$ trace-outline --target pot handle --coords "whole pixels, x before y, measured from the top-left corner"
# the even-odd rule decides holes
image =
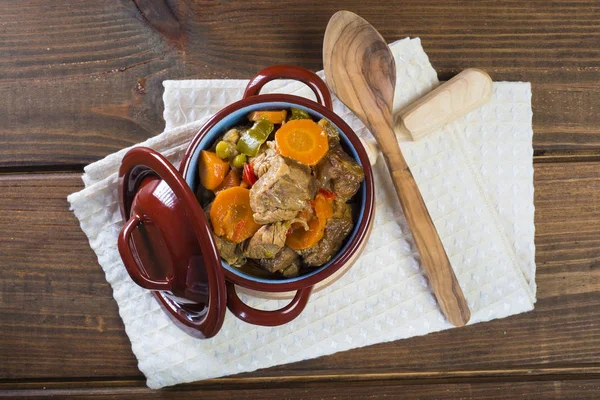
[[[133,281],[141,287],[151,290],[171,290],[171,280],[153,280],[144,273],[142,268],[133,255],[130,247],[131,239],[134,229],[138,227],[142,222],[142,219],[137,215],[133,215],[127,222],[123,228],[118,238],[118,249],[126,269]]]
[[[318,102],[332,111],[332,104],[331,95],[324,81],[315,73],[309,70],[300,67],[287,65],[276,65],[261,70],[248,84],[244,93],[243,98],[245,98],[258,95],[265,84],[273,80],[280,79],[291,79],[299,81],[307,85],[313,92],[316,96]]]
[[[227,305],[230,311],[238,318],[248,323],[263,326],[277,326],[285,324],[293,320],[303,311],[306,306],[312,290],[312,286],[298,290],[291,302],[281,309],[269,311],[260,310],[253,308],[242,302],[236,292],[235,286],[232,282],[227,282]]]

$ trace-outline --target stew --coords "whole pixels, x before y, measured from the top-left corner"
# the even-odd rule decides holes
[[[341,144],[337,128],[325,118],[315,122],[305,110],[293,108],[281,110],[259,110],[248,114],[248,123],[228,130],[215,143],[211,149],[202,151],[198,174],[201,184],[197,195],[208,217],[220,256],[229,264],[251,275],[271,279],[283,279],[305,274],[327,263],[339,250],[354,226],[353,209],[355,196],[364,178],[364,173],[360,165],[346,153]]]

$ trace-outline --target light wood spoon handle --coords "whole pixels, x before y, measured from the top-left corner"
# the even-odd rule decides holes
[[[464,326],[470,320],[470,311],[439,236],[419,190],[416,182],[400,150],[395,151],[393,148],[383,153],[384,157],[392,178],[394,186],[421,258],[421,261],[439,305],[449,322],[456,326]],[[389,133],[384,134],[380,132],[380,136],[394,136],[393,128],[389,125]]]
[[[385,159],[406,218],[413,235],[421,260],[441,309],[450,323],[459,326],[465,325],[470,317],[470,311],[431,218],[412,174],[400,150],[397,138],[392,126],[392,107],[396,76],[394,59],[388,46],[379,33],[366,21],[357,15],[347,11],[340,11],[332,16],[326,30],[323,47],[324,69],[328,84],[338,97],[343,102],[365,123],[377,141]]]
[[[465,115],[476,108],[486,103],[490,100],[493,90],[493,81],[485,71],[474,68],[465,70],[400,111],[396,116],[396,131],[402,136],[416,141],[439,129],[446,124]]]

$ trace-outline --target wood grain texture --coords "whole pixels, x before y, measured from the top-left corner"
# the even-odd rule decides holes
[[[22,170],[35,164],[39,168],[56,165],[77,168],[123,147],[143,140],[162,131],[162,80],[186,78],[249,78],[264,66],[281,63],[299,65],[315,70],[321,69],[321,44],[328,18],[339,9],[348,9],[365,17],[390,41],[408,36],[421,38],[424,49],[442,79],[448,79],[465,68],[478,67],[487,71],[495,81],[508,80],[531,81],[533,86],[535,148],[539,151],[574,149],[600,150],[600,113],[593,111],[600,106],[600,86],[597,78],[600,73],[600,5],[596,0],[523,2],[515,0],[465,2],[457,1],[366,2],[359,0],[329,2],[312,0],[302,2],[286,0],[251,3],[238,0],[219,2],[200,0],[137,1],[125,0],[55,0],[50,3],[40,0],[4,0],[0,14],[0,112],[3,117],[0,127],[0,167]]]
[[[493,398],[596,399],[600,390],[600,267],[600,112],[600,40],[600,5],[596,0],[556,1],[485,0],[476,2],[433,0],[366,2],[361,0],[309,1],[216,2],[205,0],[4,0],[0,11],[0,215],[0,397],[159,398],[331,398],[474,399]],[[478,67],[487,71],[495,81],[532,81],[534,117],[536,228],[538,301],[533,312],[478,325],[370,347],[240,375],[152,392],[145,388],[108,284],[64,197],[82,187],[78,174],[84,164],[162,131],[162,80],[188,78],[248,78],[267,65],[286,63],[321,70],[321,44],[328,18],[339,9],[349,9],[368,19],[390,41],[408,36],[419,38],[441,80],[447,80],[465,68]],[[1,174],[5,172],[34,171],[77,171],[73,174]]]
[[[443,313],[449,322],[456,326],[464,326],[470,320],[470,311],[463,293],[418,187],[400,149],[396,135],[392,127],[392,109],[396,77],[394,57],[381,36],[366,20],[355,14],[347,11],[340,11],[333,15],[327,26],[323,44],[323,58],[325,75],[329,86],[342,102],[348,106],[370,130],[377,142],[390,172],[394,186],[419,253],[421,262],[427,274],[430,286]],[[417,127],[413,126],[412,133],[416,132]],[[423,104],[427,106],[427,100]]]
[[[77,175],[0,175],[0,210],[0,307],[0,357],[3,361],[0,370],[0,379],[33,376],[82,376],[77,370],[90,376],[113,375],[138,375],[136,361],[132,356],[130,343],[124,333],[116,304],[112,298],[112,292],[91,248],[76,243],[86,244],[86,237],[79,227],[78,221],[69,210],[65,196],[84,187]],[[25,189],[29,187],[29,194],[25,195]]]
[[[539,374],[554,375],[555,368],[574,368],[578,374],[600,366],[600,327],[597,323],[600,318],[600,162],[589,163],[537,164],[535,173],[538,304],[533,312],[463,328],[395,342],[382,344],[241,375],[237,379],[275,378],[323,376],[325,381],[366,374],[389,374],[394,379],[414,380],[444,376],[452,379],[462,376],[498,377],[511,375],[528,376],[532,371],[549,368]],[[0,329],[0,380],[85,378],[141,379],[108,285],[84,235],[70,212],[65,197],[82,187],[78,174],[45,174],[41,175],[2,175],[0,181],[0,226],[11,228],[0,230]]]
[[[127,8],[117,1],[102,1],[88,0],[76,2],[62,0],[52,1],[3,1],[0,13],[0,91],[0,113],[3,117],[0,126],[0,167],[13,167],[60,165],[78,168],[115,150],[143,140],[159,132],[162,124],[162,81],[166,75],[173,78],[183,75],[181,65],[176,61],[177,51],[154,29],[136,19],[137,7]]]
[[[467,399],[474,400],[493,399],[504,400],[525,399],[564,400],[596,400],[600,385],[600,379],[570,381],[552,380],[520,382],[474,382],[415,384],[407,385],[397,382],[334,382],[323,385],[306,384],[298,385],[281,385],[277,383],[267,383],[257,387],[242,384],[236,387],[224,387],[218,384],[208,385],[183,385],[179,387],[154,391],[141,387],[124,387],[108,388],[104,387],[56,388],[43,386],[32,389],[0,391],[0,397],[20,395],[30,399],[39,399],[53,396],[72,399],[92,398],[97,399],[164,399],[193,398],[266,400],[279,399],[283,400],[292,399],[320,400],[331,399],[369,399],[378,398],[410,400],[462,400]]]

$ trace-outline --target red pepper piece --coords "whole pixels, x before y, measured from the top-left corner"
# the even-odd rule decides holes
[[[337,195],[333,192],[326,189],[320,188],[318,191],[318,193],[323,195],[325,198],[330,199],[334,199],[336,196]]]
[[[251,164],[245,164],[243,168],[242,179],[248,186],[250,189],[258,179],[255,174],[253,168]]]

